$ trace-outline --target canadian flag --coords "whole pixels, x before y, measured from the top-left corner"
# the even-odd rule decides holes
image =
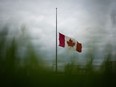
[[[59,46],[64,47],[68,47],[73,49],[79,52],[82,52],[82,44],[75,40],[71,38],[60,33],[59,34]]]

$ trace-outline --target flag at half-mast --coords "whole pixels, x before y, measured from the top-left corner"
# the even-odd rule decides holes
[[[59,34],[59,46],[63,47],[67,47],[71,48],[76,51],[78,52],[82,52],[82,44],[77,41],[74,39],[64,35],[60,33]]]

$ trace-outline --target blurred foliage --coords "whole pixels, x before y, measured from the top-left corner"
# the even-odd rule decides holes
[[[93,65],[94,55],[94,51],[89,52],[87,55],[87,63],[85,66],[77,65],[73,60],[72,63],[68,64],[65,65],[64,71],[58,71],[57,73],[51,70],[48,70],[45,66],[44,62],[42,60],[41,56],[39,56],[37,55],[31,42],[26,40],[29,44],[26,47],[27,51],[25,52],[26,56],[23,57],[25,58],[20,58],[17,54],[18,49],[20,48],[19,45],[20,43],[23,45],[24,42],[25,44],[25,40],[21,40],[21,37],[20,40],[21,41],[19,44],[19,42],[14,36],[11,41],[8,42],[7,38],[6,37],[8,34],[8,30],[6,26],[4,29],[1,29],[0,34],[0,87],[42,87],[52,87],[50,86],[57,87],[109,87],[116,86],[116,82],[115,84],[116,78],[116,71],[113,71],[112,66],[111,57],[111,52],[109,51],[105,58],[104,62],[101,65],[99,69],[95,70],[95,68]],[[116,64],[114,64],[115,65],[116,67]],[[24,29],[23,30],[24,32]]]

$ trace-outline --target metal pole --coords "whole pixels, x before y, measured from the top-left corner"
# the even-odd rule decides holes
[[[57,71],[57,7],[56,9],[56,73]]]

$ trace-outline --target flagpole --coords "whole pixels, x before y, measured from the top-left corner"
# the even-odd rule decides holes
[[[57,7],[56,9],[56,73],[57,71]]]

